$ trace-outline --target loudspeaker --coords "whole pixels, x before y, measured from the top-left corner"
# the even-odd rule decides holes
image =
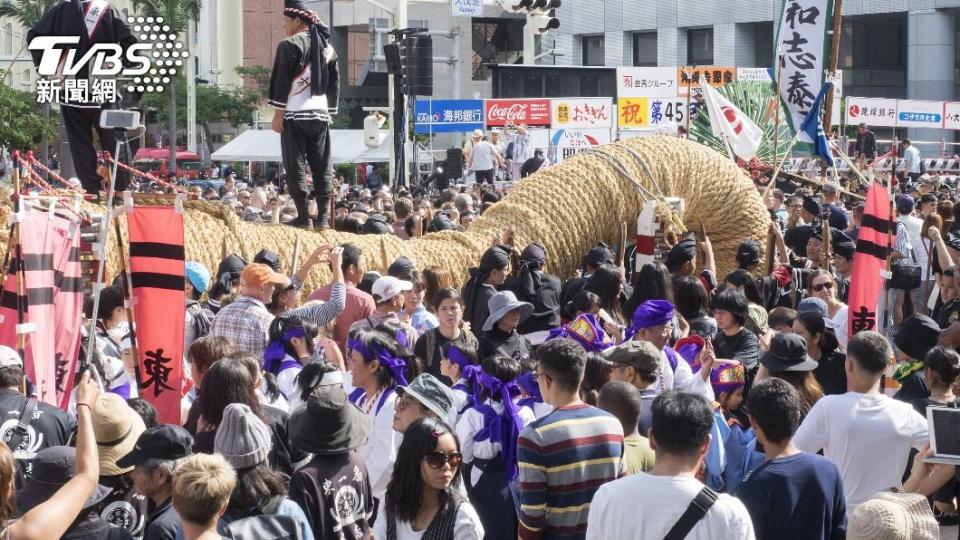
[[[459,179],[464,176],[463,169],[463,150],[460,148],[448,148],[446,154],[445,175],[447,179]]]
[[[433,88],[433,58],[432,37],[427,35],[416,35],[407,37],[403,40],[404,46],[403,56],[404,64],[404,84],[409,94],[413,95],[432,96]]]
[[[387,73],[395,75],[403,75],[403,68],[400,47],[397,43],[383,45],[383,51],[386,61]]]

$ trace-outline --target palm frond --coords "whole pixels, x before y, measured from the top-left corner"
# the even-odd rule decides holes
[[[772,164],[774,160],[774,133],[777,129],[776,118],[779,107],[780,123],[777,139],[777,158],[782,159],[786,152],[792,135],[786,120],[786,113],[769,84],[753,82],[735,82],[716,89],[739,108],[763,130],[763,137],[756,157],[761,163]],[[709,115],[704,108],[691,123],[690,132],[691,138],[726,155],[727,151],[724,142],[711,131]]]
[[[140,16],[159,17],[164,19],[164,24],[169,26],[173,32],[180,34],[186,30],[188,22],[198,20],[202,3],[201,0],[132,0],[133,8]]]
[[[34,26],[46,12],[56,4],[58,0],[0,0],[0,17],[9,17],[14,19],[22,26],[28,29]]]

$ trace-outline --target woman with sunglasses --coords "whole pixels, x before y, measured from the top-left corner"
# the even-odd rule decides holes
[[[424,539],[481,540],[484,536],[484,529],[474,508],[458,491],[462,458],[458,440],[445,422],[435,418],[422,418],[410,424],[405,433],[397,454],[397,458],[380,513],[374,525],[375,538],[379,540],[417,540]]]
[[[840,350],[838,340],[832,328],[827,327],[825,320],[817,311],[799,313],[793,324],[793,332],[806,339],[807,354],[819,363],[814,372],[814,376],[821,387],[824,395],[844,394],[847,390],[847,380],[845,368],[846,357],[844,352]]]
[[[809,277],[807,295],[822,299],[827,305],[828,311],[828,319],[833,328],[842,329],[836,333],[840,347],[845,350],[848,339],[846,330],[848,314],[848,306],[839,300],[837,296],[837,284],[833,275],[828,271],[820,269],[812,272]]]

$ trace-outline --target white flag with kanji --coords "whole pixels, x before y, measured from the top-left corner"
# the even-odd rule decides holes
[[[707,107],[712,131],[714,135],[725,139],[732,149],[735,155],[746,161],[751,160],[756,154],[759,148],[763,134],[762,130],[753,121],[708,83],[702,83],[703,93]]]

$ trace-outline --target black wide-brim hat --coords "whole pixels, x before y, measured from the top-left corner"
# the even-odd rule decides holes
[[[309,397],[305,405],[300,407],[291,414],[289,421],[289,432],[292,443],[297,447],[309,453],[325,455],[342,453],[359,448],[366,444],[369,433],[369,419],[366,414],[350,401],[340,385],[327,385],[318,387]]]
[[[23,514],[48,500],[75,475],[75,449],[71,447],[55,446],[39,451],[33,460],[31,474],[25,486],[16,492],[16,501],[19,512]],[[105,499],[111,492],[110,488],[98,484],[81,508],[86,509],[94,507]]]
[[[938,344],[940,329],[936,322],[928,316],[916,314],[911,316],[889,329],[889,334],[895,346],[914,360],[923,360],[927,352]]]

